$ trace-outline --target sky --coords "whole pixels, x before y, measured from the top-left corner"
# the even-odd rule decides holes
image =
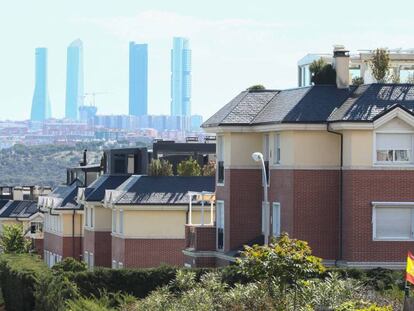
[[[297,86],[297,61],[308,53],[331,53],[333,44],[343,44],[354,53],[359,49],[373,49],[378,47],[399,48],[414,48],[414,1],[397,0],[391,3],[380,1],[334,1],[316,0],[310,1],[242,0],[68,0],[0,0],[0,104],[1,110],[0,119],[24,120],[29,118],[34,87],[34,51],[36,47],[47,47],[49,55],[49,91],[52,107],[52,116],[58,118],[64,115],[66,71],[66,48],[73,40],[80,38],[84,44],[85,92],[101,92],[95,97],[99,114],[126,114],[128,110],[128,42],[133,41],[149,44],[149,114],[168,114],[170,109],[170,52],[173,36],[183,36],[189,38],[192,51],[192,112],[207,118],[228,102],[241,91],[254,84],[261,84],[270,89],[292,88]]]

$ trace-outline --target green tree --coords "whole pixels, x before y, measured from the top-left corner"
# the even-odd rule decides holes
[[[281,288],[290,285],[296,284],[301,280],[317,275],[325,271],[321,258],[313,256],[311,249],[305,241],[292,239],[285,233],[276,239],[273,239],[269,245],[260,246],[256,245],[250,247],[246,245],[240,259],[238,259],[237,264],[240,268],[242,272],[252,279],[258,281],[275,282],[279,284]]]
[[[208,163],[203,166],[202,171],[202,175],[205,176],[215,176],[216,170],[216,162],[214,161],[209,161]]]
[[[152,160],[149,166],[149,175],[152,176],[172,176],[173,174],[173,168],[171,163],[167,160],[153,159],[155,160]]]
[[[26,239],[24,236],[23,227],[19,224],[13,225],[3,225],[3,232],[0,237],[0,246],[4,253],[27,253],[30,249],[31,244],[30,240]]]
[[[389,69],[389,65],[390,61],[389,54],[387,50],[382,48],[377,48],[373,53],[373,55],[370,61],[370,65],[372,72],[372,74],[376,81],[382,83],[386,82]]]
[[[185,160],[179,163],[177,169],[177,174],[180,176],[200,176],[201,174],[201,168],[197,161],[191,157],[187,160]]]
[[[66,272],[79,272],[86,271],[87,269],[85,262],[76,260],[72,257],[68,257],[57,263],[52,267],[52,271],[56,274],[60,274]]]
[[[352,80],[352,85],[357,86],[363,85],[364,84],[364,80],[363,77],[354,77]]]
[[[264,90],[266,89],[263,85],[259,84],[251,86],[250,87],[246,89],[249,91],[253,91]]]
[[[332,65],[330,64],[326,64],[323,59],[319,59],[314,61],[310,64],[309,69],[312,75],[311,80],[311,82],[315,84],[315,85],[328,84],[326,85],[332,84],[336,84],[336,72]]]

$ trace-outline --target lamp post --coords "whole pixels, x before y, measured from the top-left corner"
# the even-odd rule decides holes
[[[270,211],[268,197],[268,188],[267,177],[266,168],[265,166],[263,154],[259,152],[254,152],[252,155],[253,160],[257,162],[261,162],[262,168],[263,185],[264,191],[264,203],[263,201],[265,212],[265,217],[266,218],[261,221],[265,221],[264,226],[264,241],[265,245],[268,245],[269,241],[270,229]]]

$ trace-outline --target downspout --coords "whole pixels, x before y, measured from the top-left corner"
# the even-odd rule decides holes
[[[340,136],[340,172],[339,197],[339,253],[339,258],[335,260],[335,266],[338,266],[338,262],[343,260],[343,255],[343,134],[339,132],[336,132],[330,129],[330,124],[328,121],[327,126],[327,131],[330,133],[335,134]]]
[[[75,258],[75,210],[73,210],[72,219],[72,257]]]

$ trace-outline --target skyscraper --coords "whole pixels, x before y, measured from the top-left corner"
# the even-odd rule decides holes
[[[129,49],[129,115],[140,116],[148,114],[148,44],[137,44],[133,42],[130,42]]]
[[[36,48],[35,53],[35,88],[32,103],[31,116],[31,120],[36,121],[41,121],[47,119],[51,117],[51,108],[47,84],[47,48]]]
[[[79,107],[83,105],[84,94],[83,59],[83,44],[81,40],[77,39],[70,44],[67,49],[67,66],[66,89],[66,93],[65,116],[66,118],[74,120],[78,119],[79,113]]]
[[[189,48],[189,43],[188,39],[177,37],[173,38],[173,48],[171,51],[171,115],[176,116],[191,116],[191,51]]]

